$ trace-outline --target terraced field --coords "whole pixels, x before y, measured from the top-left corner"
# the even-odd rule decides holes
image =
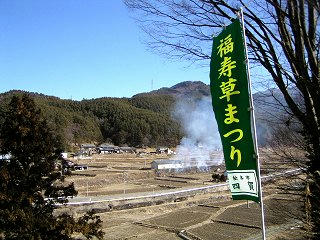
[[[76,188],[78,192],[78,196],[107,196],[124,193],[135,193],[150,191],[157,191],[163,189],[171,189],[192,186],[203,186],[206,184],[210,183],[211,175],[209,172],[191,172],[187,173],[181,172],[171,172],[157,173],[151,169],[151,162],[156,159],[161,158],[168,158],[168,156],[163,154],[161,155],[152,154],[144,156],[137,156],[134,154],[108,154],[104,155],[94,155],[90,158],[84,159],[71,160],[78,164],[88,165],[89,169],[85,171],[80,171],[72,172],[72,176],[66,180],[69,182],[74,182]]]
[[[104,211],[103,202],[99,203],[100,210],[98,211],[103,221],[103,227],[106,233],[105,239],[115,240],[126,239],[141,239],[145,240],[166,239],[189,239],[204,240],[217,239],[221,240],[230,239],[261,239],[260,220],[260,209],[258,205],[252,202],[248,209],[246,201],[231,201],[229,191],[221,192],[204,192],[200,194],[195,194],[170,200],[160,200],[154,204],[140,204],[138,208],[133,208],[131,203],[120,205],[114,208],[106,207]],[[68,181],[74,181],[80,197],[94,199],[113,196],[123,196],[130,194],[134,196],[148,192],[162,192],[170,189],[174,191],[191,187],[202,187],[211,184],[211,172],[173,172],[157,173],[150,169],[151,162],[159,156],[154,155],[139,157],[132,154],[122,155],[95,156],[90,159],[77,160],[79,164],[85,164],[89,165],[89,170],[75,173]],[[294,198],[290,195],[280,195],[276,193],[273,181],[269,184],[264,185],[265,207],[268,240],[284,239],[289,240],[299,240],[304,233],[299,227],[302,223],[295,219],[300,218],[303,204],[298,197]],[[286,184],[291,180],[287,178],[277,180],[277,185]]]
[[[260,209],[256,203],[250,203],[248,209],[246,201],[235,201],[217,202],[212,199],[210,200],[198,200],[201,204],[194,202],[164,204],[166,205],[148,207],[123,211],[103,213],[101,217],[107,221],[104,224],[105,230],[107,234],[106,239],[142,239],[146,240],[161,239],[187,239],[207,240],[248,239],[261,239],[260,220]],[[269,195],[265,205],[266,209],[267,239],[282,239],[277,237],[284,233],[288,234],[288,228],[291,232],[294,227],[301,224],[293,218],[285,215],[273,207],[286,205],[284,200],[279,200],[279,195]],[[290,209],[298,209],[302,206],[302,202],[296,201],[290,204]],[[299,234],[295,237],[287,238],[298,240]]]

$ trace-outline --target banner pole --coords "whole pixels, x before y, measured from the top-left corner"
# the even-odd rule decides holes
[[[266,238],[265,218],[264,213],[264,208],[262,192],[261,175],[259,159],[259,156],[257,138],[256,127],[254,110],[252,93],[251,89],[252,87],[250,75],[249,61],[248,56],[247,46],[246,39],[244,23],[243,9],[241,6],[240,10],[240,14],[242,26],[243,35],[245,48],[246,61],[248,82],[248,86],[250,99],[250,108],[252,119],[253,130],[254,138],[254,146],[256,155],[258,176],[259,197],[261,210],[261,215],[262,235],[262,239],[265,240]]]

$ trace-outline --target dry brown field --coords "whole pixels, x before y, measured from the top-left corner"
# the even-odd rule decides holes
[[[231,201],[229,191],[224,192],[196,194],[178,201],[168,201],[161,204],[129,209],[101,211],[99,215],[103,221],[103,228],[106,234],[104,239],[141,239],[145,240],[178,239],[194,239],[201,240],[217,239],[221,240],[228,239],[261,239],[260,222],[260,207],[255,203],[251,202],[248,209],[247,201]],[[211,179],[212,172],[165,172],[157,173],[151,169],[151,162],[155,159],[169,158],[167,155],[148,155],[138,156],[134,154],[108,154],[106,155],[95,155],[87,159],[71,160],[78,164],[85,164],[89,166],[89,170],[76,172],[66,181],[74,183],[80,197],[111,196],[125,196],[129,194],[138,195],[147,192],[155,192],[163,190],[175,190],[190,187],[206,186],[212,184]],[[276,189],[275,185],[288,183],[288,177],[264,184],[265,202],[265,209],[268,240],[286,239],[299,240],[306,234],[301,228],[302,224],[294,213],[298,212],[303,208],[303,204],[298,197],[293,200],[291,195],[280,194]],[[273,172],[272,168],[263,165],[264,172]],[[279,164],[282,168],[286,168],[286,164]],[[72,211],[77,211],[75,206]]]
[[[69,159],[78,164],[88,165],[89,169],[84,171],[73,171],[71,177],[67,178],[67,182],[74,182],[77,191],[79,196],[92,196],[111,195],[115,194],[154,191],[164,189],[170,189],[191,186],[201,186],[207,183],[211,180],[211,176],[210,172],[175,172],[157,173],[151,169],[151,162],[156,159],[166,159],[170,157],[165,154],[150,154],[142,156],[139,156],[135,154],[93,154],[90,158],[82,159]]]

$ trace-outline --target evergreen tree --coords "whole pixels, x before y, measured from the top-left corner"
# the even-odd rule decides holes
[[[40,111],[36,109],[35,104],[32,98],[26,94],[22,96],[14,96],[10,102],[8,111],[5,114],[4,123],[1,127],[0,132],[0,154],[11,154],[10,160],[0,160],[0,239],[72,239],[74,233],[82,234],[90,240],[95,235],[98,239],[102,239],[104,233],[100,230],[101,224],[101,220],[91,212],[76,220],[71,216],[65,213],[59,216],[54,213],[56,203],[66,202],[66,197],[77,195],[72,183],[67,186],[63,185],[63,180],[64,176],[57,170],[56,165],[58,159],[61,152],[61,145],[59,141],[49,129],[46,122],[42,117]]]

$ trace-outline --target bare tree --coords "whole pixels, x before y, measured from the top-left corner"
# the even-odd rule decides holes
[[[249,51],[249,58],[255,66],[265,68],[273,82],[282,93],[286,104],[282,106],[287,113],[299,121],[303,129],[302,134],[307,146],[307,169],[309,180],[307,187],[308,191],[308,207],[314,231],[318,233],[316,237],[320,235],[320,224],[315,224],[320,218],[319,204],[320,186],[320,76],[319,72],[320,34],[319,16],[320,12],[320,2],[316,0],[241,0],[237,1],[227,0],[123,0],[128,8],[136,13],[139,24],[149,37],[148,46],[153,50],[171,57],[184,59],[192,61],[202,61],[208,65],[210,59],[212,36],[220,32],[222,27],[230,23],[231,19],[236,17],[240,7],[244,7],[246,33]],[[295,101],[297,94],[303,101]]]

